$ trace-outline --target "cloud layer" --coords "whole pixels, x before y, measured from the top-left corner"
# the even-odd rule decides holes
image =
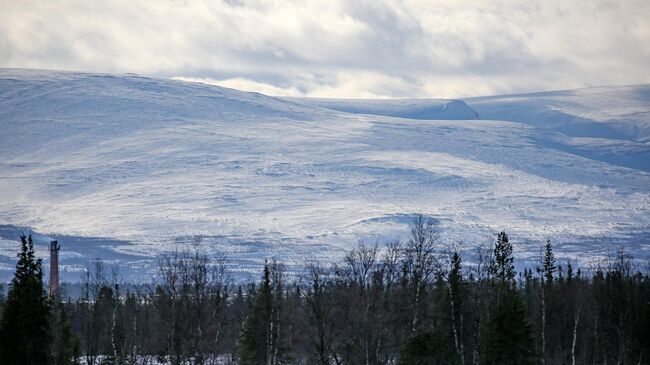
[[[142,0],[91,2],[83,0],[43,1],[20,1],[0,0],[0,67],[42,68],[102,72],[133,72],[148,75],[196,80],[276,95],[302,95],[332,97],[456,97],[601,85],[650,83],[650,3],[646,0],[586,0],[564,1],[532,0],[528,1],[494,0],[463,2],[452,0],[443,1],[341,0],[322,1],[172,0]]]

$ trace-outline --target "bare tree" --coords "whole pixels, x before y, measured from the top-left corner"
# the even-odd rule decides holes
[[[418,215],[410,225],[410,237],[404,249],[404,261],[405,269],[412,291],[412,296],[411,308],[412,312],[411,327],[410,331],[412,336],[416,333],[419,323],[421,312],[423,310],[424,292],[434,275],[437,272],[442,268],[438,257],[440,245],[438,223],[438,221],[430,218],[426,218],[422,215]]]
[[[473,334],[472,339],[473,345],[473,349],[472,353],[473,357],[472,365],[479,365],[481,362],[481,331],[483,315],[487,301],[486,289],[491,279],[490,266],[493,260],[492,255],[492,251],[487,247],[480,244],[477,248],[477,260],[474,273],[473,306],[473,323],[472,330]]]
[[[219,320],[227,278],[224,257],[211,258],[202,252],[200,240],[196,240],[189,250],[177,251],[163,255],[159,261],[159,273],[161,281],[157,288],[158,296],[157,300],[165,316],[162,320],[163,331],[166,339],[166,347],[173,363],[179,364],[191,359],[196,364],[204,364],[207,358],[211,358],[220,341],[221,335],[221,324]]]
[[[328,295],[332,295],[328,292],[329,279],[330,271],[317,262],[313,261],[307,265],[307,272],[309,287],[305,292],[304,297],[304,309],[307,315],[311,329],[314,334],[311,339],[312,346],[315,348],[317,360],[320,365],[330,365],[330,357],[336,358],[336,351],[333,351],[333,331],[330,316],[332,308]]]
[[[102,313],[97,310],[97,303],[102,287],[105,287],[107,283],[103,261],[97,257],[92,263],[88,263],[85,269],[82,273],[82,300],[84,324],[83,325],[84,352],[87,365],[96,365],[101,348],[100,347],[102,334],[104,331],[104,324],[101,318]]]

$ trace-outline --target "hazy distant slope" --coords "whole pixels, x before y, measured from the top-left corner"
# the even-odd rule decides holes
[[[556,130],[575,137],[598,137],[633,140],[643,142],[650,142],[650,85],[599,87],[571,90],[473,98],[465,100],[486,119],[493,119],[514,121],[528,123],[542,128]]]
[[[548,133],[560,133],[552,138],[559,146],[591,158],[601,159],[624,166],[650,171],[650,85],[598,87],[573,90],[472,98],[465,101],[485,119],[495,119],[530,124]]]
[[[435,99],[340,99],[318,98],[285,98],[283,99],[290,100],[306,105],[311,105],[343,112],[359,114],[379,115],[404,118],[417,119],[440,120],[468,120],[479,119],[479,115],[463,101],[459,100]]]
[[[406,225],[416,212],[440,218],[446,242],[464,241],[467,246],[492,239],[494,231],[506,228],[517,241],[555,238],[564,254],[580,251],[582,260],[624,244],[639,254],[650,255],[650,174],[599,158],[612,152],[606,143],[590,144],[593,157],[567,147],[571,137],[526,123],[483,120],[421,120],[339,112],[302,102],[198,84],[140,77],[6,69],[0,71],[0,224],[29,226],[45,234],[55,232],[90,237],[109,237],[122,241],[97,241],[104,251],[85,248],[96,241],[77,239],[71,257],[81,258],[109,251],[129,265],[136,265],[133,256],[149,257],[202,234],[210,250],[227,251],[234,262],[256,262],[271,255],[291,263],[310,257],[336,255],[360,239],[383,242],[406,232]],[[9,237],[0,238],[0,271],[15,257]],[[538,255],[538,245],[517,245],[520,256]],[[624,140],[643,150],[643,142]],[[622,149],[621,156],[637,153]],[[600,141],[621,142],[601,136]]]

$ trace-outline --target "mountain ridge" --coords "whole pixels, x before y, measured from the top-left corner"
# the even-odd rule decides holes
[[[69,255],[77,258],[70,270],[96,251],[91,245],[105,245],[115,258],[136,267],[194,237],[202,237],[209,252],[224,252],[244,267],[273,256],[290,264],[314,257],[336,257],[359,240],[384,243],[408,232],[408,218],[420,213],[439,220],[444,244],[466,243],[465,250],[492,239],[494,233],[505,228],[515,241],[532,243],[518,246],[518,257],[530,261],[537,253],[536,243],[549,237],[558,241],[558,251],[588,260],[612,249],[610,242],[633,248],[641,256],[650,254],[650,173],[643,169],[648,148],[643,142],[601,137],[595,140],[567,135],[527,121],[473,120],[426,120],[371,114],[344,113],[309,103],[181,81],[114,75],[1,69],[0,78],[0,224],[27,227],[45,235],[56,232],[79,237],[110,237],[116,243],[77,239]],[[0,269],[12,267],[14,237],[0,237]],[[612,108],[602,112],[588,100],[582,103],[600,117],[618,112]],[[626,109],[631,101],[622,100]]]

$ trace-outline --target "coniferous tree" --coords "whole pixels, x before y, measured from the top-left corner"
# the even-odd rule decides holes
[[[453,364],[455,353],[449,345],[448,336],[435,329],[434,331],[421,332],[407,339],[405,344],[400,353],[398,365],[434,365]]]
[[[519,294],[513,288],[500,293],[498,302],[491,311],[487,326],[485,333],[485,341],[483,363],[487,365],[522,365],[535,363],[534,350],[534,345],[531,328],[526,316],[524,304]]]
[[[2,317],[2,313],[6,299],[6,286],[4,283],[0,283],[0,321]]]
[[[497,240],[493,252],[494,260],[490,268],[491,275],[502,284],[507,283],[512,283],[515,277],[514,259],[513,252],[513,248],[506,233],[503,231],[498,234]]]
[[[79,349],[79,340],[72,331],[71,325],[64,304],[56,304],[52,318],[52,365],[68,365],[77,364],[77,360],[80,356]]]
[[[49,302],[43,288],[41,260],[35,258],[33,243],[31,236],[27,237],[23,235],[21,239],[21,248],[14,278],[11,283],[0,326],[0,358],[3,364],[11,365],[15,364],[38,365],[49,363],[50,335],[50,313]]]
[[[543,265],[542,269],[544,274],[544,278],[546,283],[552,283],[554,278],[554,274],[557,270],[556,260],[553,252],[552,245],[549,238],[545,246],[545,252],[543,261]]]
[[[496,293],[491,301],[490,311],[484,334],[484,356],[482,356],[482,362],[487,365],[520,365],[531,364],[535,363],[534,352],[534,343],[532,335],[532,330],[527,318],[525,305],[515,285],[515,276],[513,248],[505,232],[500,232],[494,250],[494,260],[491,267],[491,271],[496,280]]]
[[[451,259],[451,268],[447,280],[448,293],[447,298],[449,310],[451,331],[453,336],[454,346],[456,351],[457,361],[461,364],[465,364],[464,343],[464,324],[463,310],[465,293],[464,282],[462,271],[462,259],[458,252],[453,252]]]
[[[269,338],[271,334],[270,328],[272,311],[273,300],[271,284],[271,273],[268,264],[264,265],[264,279],[248,316],[245,321],[239,352],[240,363],[243,365],[265,365],[269,359]]]
[[[540,353],[542,364],[546,364],[547,348],[547,342],[549,342],[547,331],[548,323],[553,321],[549,321],[549,316],[553,311],[548,309],[552,301],[548,300],[552,293],[552,287],[554,279],[554,274],[558,269],[554,255],[550,239],[548,239],[545,245],[545,252],[542,261],[542,267],[537,269],[541,274],[540,299],[541,309],[540,307],[541,319],[539,325],[541,337],[540,339],[541,345]]]

